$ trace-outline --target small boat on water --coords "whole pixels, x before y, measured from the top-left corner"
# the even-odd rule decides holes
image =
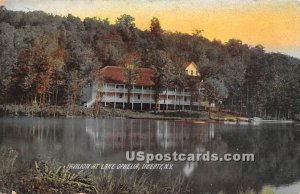
[[[224,124],[229,124],[233,125],[237,124],[237,121],[224,121]]]
[[[283,124],[287,123],[291,123],[295,122],[292,120],[265,120],[258,117],[254,117],[251,119],[251,123],[255,125],[255,124],[266,123],[274,123],[272,124],[276,123]]]
[[[291,120],[262,120],[263,123],[292,123],[295,121]]]
[[[246,125],[250,124],[254,125],[258,125],[262,123],[266,123],[275,124],[275,123],[280,124],[287,124],[295,122],[292,120],[265,120],[261,118],[257,117],[250,118],[242,117],[238,117],[236,118],[232,118],[224,120],[224,124],[233,124]]]
[[[207,122],[203,121],[193,121],[193,123],[198,124],[205,124]]]
[[[239,117],[237,120],[239,125],[246,125],[250,124],[250,119],[245,117]]]
[[[250,119],[250,124],[254,125],[258,125],[261,124],[262,119],[258,117],[254,117]]]
[[[239,117],[235,118],[232,118],[224,120],[224,124],[235,124],[242,125],[246,125],[250,124],[250,119],[245,117]]]
[[[237,119],[235,118],[228,118],[230,119],[225,119],[224,122],[224,124],[237,124]]]
[[[256,122],[261,122],[262,120],[262,119],[258,117],[254,117],[249,120]]]

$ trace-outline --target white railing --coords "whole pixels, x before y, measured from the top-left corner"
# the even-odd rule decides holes
[[[104,94],[101,101],[104,102],[115,103],[113,102],[120,103],[127,103],[127,101],[128,89],[123,86],[125,85],[114,84],[105,84],[103,88],[103,92]],[[167,90],[169,89],[165,90],[160,93],[160,97],[159,104],[174,105],[190,105],[190,93],[182,90]],[[131,91],[131,103],[151,103],[151,104],[155,103],[153,97],[154,93],[156,92],[152,89],[146,88],[148,89],[146,89],[142,87],[136,88],[135,89],[134,85]],[[83,105],[86,107],[91,107],[96,101],[96,95],[92,95],[92,99]],[[203,103],[197,102],[193,102],[193,105],[196,106],[200,105]],[[92,86],[93,94],[96,94],[95,89],[97,88]],[[112,94],[113,95],[108,95],[108,93]],[[118,85],[118,89],[116,86]]]
[[[103,92],[112,92],[123,93],[127,93],[128,91],[128,90],[124,85],[114,84],[105,84],[105,86],[103,88]],[[167,94],[168,95],[186,96],[188,96],[190,95],[189,92],[181,90],[168,89],[166,90],[168,91],[164,90],[160,93],[163,95]],[[131,93],[136,93],[143,94],[141,93],[148,94],[153,94],[156,92],[152,89],[146,89],[140,86],[132,86]],[[116,87],[119,86],[118,88]]]
[[[186,105],[186,106],[190,105],[190,101],[188,100],[184,101],[183,99],[179,100],[178,98],[175,102],[175,99],[165,99],[165,100],[161,98],[159,101],[159,104],[174,105]],[[127,103],[127,96],[122,96],[124,97],[120,98],[117,96],[116,97],[112,96],[108,96],[104,95],[102,98],[102,102],[107,102],[111,103],[115,102],[118,103]],[[131,96],[130,101],[131,99],[131,103],[151,103],[151,104],[155,103],[154,99],[151,97],[142,97],[141,95],[140,99],[135,95],[133,96]],[[197,106],[202,104],[199,102],[193,102],[193,106]]]

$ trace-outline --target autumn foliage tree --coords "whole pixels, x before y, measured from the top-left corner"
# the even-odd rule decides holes
[[[108,65],[115,65],[124,66],[124,61],[128,61],[132,53],[136,53],[136,59],[141,67],[150,67],[157,70],[153,78],[156,104],[159,98],[166,87],[192,88],[192,96],[197,96],[199,84],[204,90],[198,94],[211,101],[222,102],[222,107],[237,111],[242,115],[281,118],[290,118],[298,114],[300,109],[299,96],[299,73],[300,59],[278,53],[267,53],[262,45],[247,45],[240,40],[232,39],[224,43],[218,40],[211,41],[204,37],[201,30],[197,30],[192,34],[164,31],[157,17],[151,19],[149,29],[141,30],[136,27],[134,17],[126,14],[119,16],[113,25],[108,19],[92,18],[85,18],[82,22],[80,18],[70,15],[63,17],[49,14],[39,11],[27,12],[6,10],[2,5],[0,9],[0,104],[16,103],[23,104],[30,104],[34,102],[42,106],[47,105],[60,105],[75,109],[77,105],[81,105],[81,90],[86,84],[96,80],[99,69]],[[195,62],[201,74],[201,78],[197,80],[185,79],[184,72],[180,71],[182,64],[191,61]]]

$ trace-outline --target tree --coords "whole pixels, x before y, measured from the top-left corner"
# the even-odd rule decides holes
[[[151,20],[150,28],[150,32],[152,40],[154,43],[154,48],[152,49],[160,49],[160,50],[164,49],[163,32],[163,30],[162,29],[159,21],[158,18],[154,17]]]
[[[190,110],[193,106],[193,102],[195,101],[198,102],[201,94],[202,81],[203,81],[200,76],[191,76],[185,75],[185,80],[184,80],[189,92],[190,96]]]
[[[80,72],[77,70],[71,70],[73,71],[69,72],[67,80],[69,84],[67,89],[68,91],[68,104],[69,108],[68,115],[72,116],[75,115],[76,115],[76,104],[78,104],[79,96],[80,92],[82,88],[85,83],[80,77]]]
[[[209,104],[209,118],[211,117],[210,112],[211,114],[211,103],[221,102],[224,99],[228,97],[228,91],[225,85],[223,80],[219,77],[212,77],[205,80],[202,86],[203,88],[203,93],[204,99],[208,100]]]
[[[155,90],[154,99],[156,105],[155,107],[155,111],[158,110],[158,103],[160,98],[160,94],[163,90],[165,88],[170,86],[173,82],[175,74],[175,66],[173,65],[171,60],[170,60],[165,52],[161,50],[156,50],[149,54],[147,62],[147,63],[152,65],[150,66],[156,70],[156,71],[153,77],[151,77],[151,78],[154,83],[153,89]]]
[[[66,35],[66,39],[64,44],[65,46],[65,55],[64,62],[65,64],[64,69],[66,77],[63,79],[67,80],[66,92],[68,95],[66,103],[75,108],[75,104],[80,104],[80,92],[83,86],[88,83],[91,72],[95,63],[95,57],[93,52],[90,48],[86,48],[81,39],[79,34],[72,30],[76,30],[74,24],[70,24],[69,28],[73,31],[67,31]],[[80,24],[78,28],[81,28]]]
[[[131,108],[131,97],[132,91],[134,84],[138,78],[138,75],[137,68],[139,65],[139,58],[137,53],[131,53],[125,57],[123,63],[125,68],[124,72],[126,80],[127,96],[127,103],[126,108],[129,109]]]
[[[132,52],[134,49],[135,45],[135,41],[134,41],[136,37],[135,28],[135,22],[134,24],[135,18],[129,15],[125,14],[124,14],[117,18],[116,23],[116,27],[117,31],[121,34],[122,40],[126,43],[128,52]]]
[[[16,64],[17,60],[17,49],[15,48],[14,41],[14,35],[15,31],[16,31],[14,27],[6,23],[1,23],[0,26],[0,101],[4,103],[5,104],[7,104],[8,98],[8,90],[11,83],[11,77],[13,73],[13,71],[12,71]]]

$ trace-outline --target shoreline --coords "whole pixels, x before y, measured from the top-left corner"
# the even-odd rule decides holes
[[[211,117],[210,119],[208,111],[176,110],[178,111],[159,111],[155,113],[154,111],[136,111],[130,110],[116,109],[105,107],[101,107],[96,112],[94,108],[88,108],[80,106],[76,106],[73,111],[73,114],[70,114],[70,108],[61,106],[48,106],[40,107],[36,105],[0,105],[0,117],[35,117],[56,118],[60,117],[67,118],[115,118],[142,119],[168,120],[174,120],[195,121],[212,122],[216,122],[224,120],[226,116],[229,117],[240,117],[234,115],[222,113],[211,113]]]
[[[159,111],[155,113],[154,111],[137,111],[131,110],[115,109],[107,107],[101,107],[97,110],[94,108],[88,108],[81,106],[76,106],[70,108],[66,106],[46,106],[40,107],[37,105],[0,105],[0,117],[31,117],[54,118],[116,118],[139,119],[163,120],[184,121],[199,123],[214,122],[220,123],[225,122],[235,122],[248,120],[248,122],[250,118],[241,116],[235,114],[213,111],[209,117],[209,112],[204,110],[199,111],[187,110],[177,110]]]

